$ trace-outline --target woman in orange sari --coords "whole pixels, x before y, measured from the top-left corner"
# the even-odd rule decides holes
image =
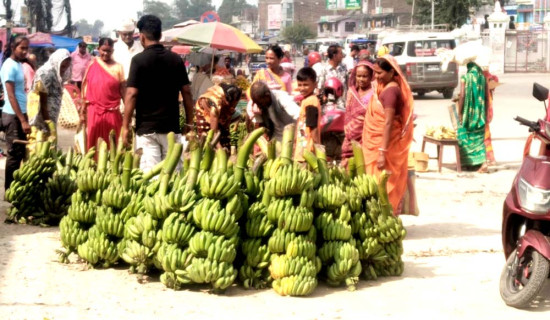
[[[395,215],[399,214],[398,209],[407,187],[408,163],[408,154],[413,138],[413,126],[412,122],[413,106],[413,97],[409,86],[396,60],[390,55],[385,55],[374,61],[373,70],[376,81],[373,89],[374,93],[366,112],[363,133],[362,143],[365,160],[366,173],[377,176],[384,170],[391,172],[387,186],[390,201]]]
[[[101,38],[99,41],[99,58],[95,58],[89,66],[84,77],[82,84],[82,93],[85,103],[81,110],[81,122],[87,123],[87,149],[96,146],[97,142],[100,137],[109,144],[109,132],[114,129],[118,138],[122,124],[122,117],[119,106],[125,90],[126,84],[122,65],[116,62],[112,59],[113,49],[113,40],[109,38]]]

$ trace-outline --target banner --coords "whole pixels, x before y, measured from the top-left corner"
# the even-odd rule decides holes
[[[326,6],[327,10],[356,10],[361,9],[361,0],[326,0]]]
[[[280,29],[281,27],[281,21],[282,17],[281,12],[281,5],[279,4],[270,4],[272,5],[268,5],[267,15],[268,27],[267,27],[269,30],[274,29]]]

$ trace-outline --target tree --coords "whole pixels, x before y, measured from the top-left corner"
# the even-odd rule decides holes
[[[93,25],[88,22],[87,20],[83,19],[81,19],[74,24],[74,27],[76,30],[77,35],[80,36],[90,35],[94,38],[98,38],[98,37],[102,36],[103,32],[104,23],[100,20],[96,20],[93,24]]]
[[[287,27],[282,31],[282,37],[286,40],[298,46],[301,46],[303,42],[307,39],[316,37],[316,35],[307,25],[299,24],[295,24]]]
[[[172,13],[174,11],[172,7],[165,3],[160,1],[144,1],[144,7],[143,14],[151,14],[157,16],[162,22],[163,29],[169,29],[173,27],[178,21]]]
[[[176,10],[176,16],[180,22],[185,21],[191,19],[199,20],[200,16],[205,12],[215,10],[214,4],[213,6],[210,0],[175,0],[173,5]]]
[[[11,21],[13,17],[13,12],[11,2],[11,0],[3,0],[3,2],[5,9],[6,15],[6,19],[7,21]]]
[[[42,32],[50,32],[53,22],[53,18],[51,12],[52,4],[52,0],[25,0],[25,4],[29,10],[29,14],[31,23],[31,26],[35,26],[37,31]]]
[[[449,24],[453,27],[460,27],[466,22],[470,15],[470,8],[478,8],[481,4],[482,0],[434,0],[434,24]],[[415,8],[414,19],[419,24],[430,24],[432,12],[431,11],[432,6],[431,4],[432,0],[415,0]],[[412,3],[412,0],[406,0],[411,3]]]
[[[218,14],[220,17],[221,22],[226,23],[232,23],[232,16],[241,16],[243,10],[254,6],[247,3],[246,0],[223,0],[223,1],[218,10]]]

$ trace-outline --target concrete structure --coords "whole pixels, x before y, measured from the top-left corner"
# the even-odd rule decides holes
[[[489,23],[490,43],[492,53],[492,57],[490,67],[491,72],[495,74],[501,74],[504,72],[505,54],[505,48],[506,30],[509,24],[510,18],[507,14],[503,12],[499,2],[496,1],[494,11],[487,19]]]
[[[231,25],[242,31],[253,38],[257,34],[258,28],[258,8],[248,8],[242,11],[240,16],[233,16],[232,19]]]
[[[364,13],[363,26],[364,29],[371,29],[387,27],[395,27],[401,25],[409,25],[411,20],[412,6],[403,0],[363,0],[363,15]]]
[[[357,15],[352,15],[348,16],[322,16],[319,21],[317,31],[318,37],[327,38],[345,38],[349,35],[356,33],[356,30],[358,30],[361,23],[361,16]]]

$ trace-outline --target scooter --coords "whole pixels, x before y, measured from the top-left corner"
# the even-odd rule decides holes
[[[324,96],[321,101],[324,101],[323,106],[323,113],[320,121],[321,129],[321,142],[325,147],[327,160],[332,161],[337,161],[341,160],[342,146],[345,136],[344,128],[345,124],[345,111],[340,108],[336,107],[336,102],[333,96],[328,97]]]
[[[550,273],[550,115],[547,108],[547,118],[536,121],[530,121],[520,117],[514,118],[522,125],[527,126],[532,133],[526,141],[523,161],[504,203],[502,227],[502,240],[506,263],[500,278],[500,293],[502,298],[507,305],[518,308],[527,308],[542,290]],[[533,86],[533,96],[538,100],[544,102],[546,109],[546,101],[549,97],[549,90],[535,82]],[[541,143],[541,148],[536,148],[533,141]]]

